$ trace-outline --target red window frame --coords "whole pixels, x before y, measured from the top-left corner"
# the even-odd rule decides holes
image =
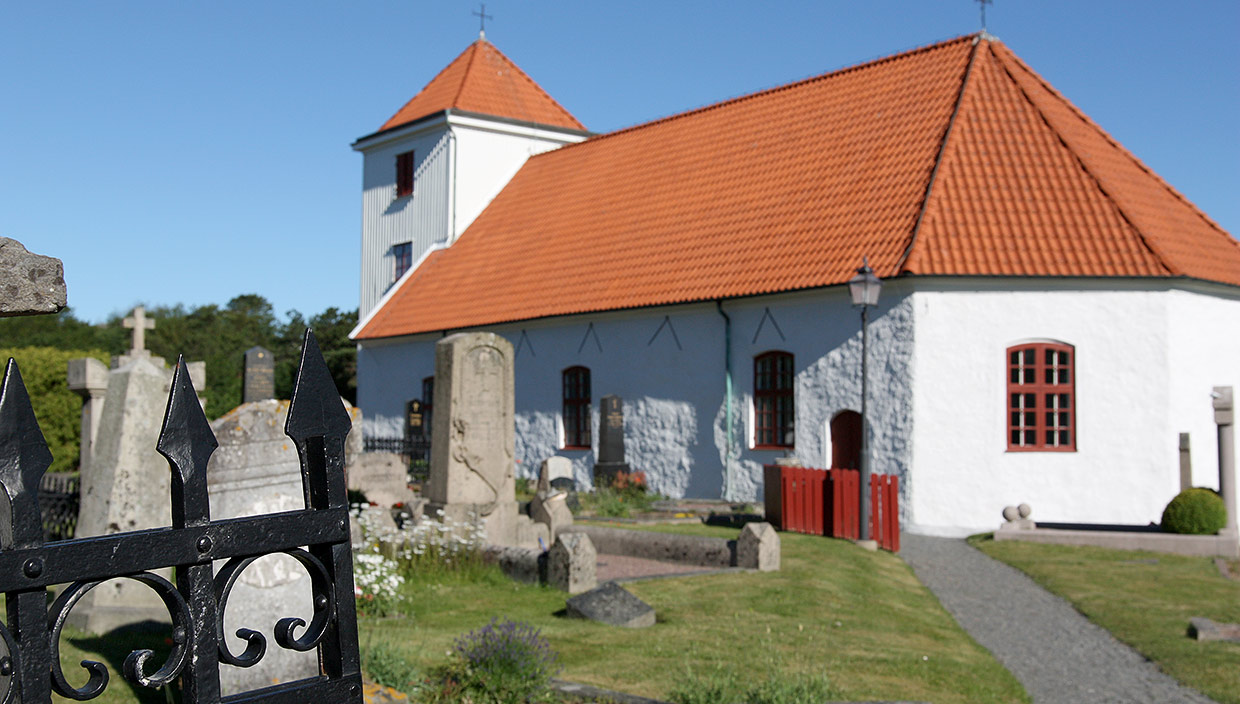
[[[790,353],[779,351],[770,351],[754,357],[754,387],[755,449],[787,449],[795,446],[795,402],[794,393],[795,377],[794,356]]]
[[[1006,349],[1007,387],[1006,399],[1008,452],[1076,452],[1075,367],[1075,351],[1071,345],[1055,343],[1030,343],[1010,347]]]
[[[562,416],[564,428],[564,449],[591,449],[591,377],[589,368],[581,366],[566,368],[562,373]]]
[[[412,195],[414,188],[414,151],[409,151],[396,155],[396,197],[399,198]]]

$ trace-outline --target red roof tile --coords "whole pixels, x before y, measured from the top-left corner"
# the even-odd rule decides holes
[[[592,139],[531,158],[454,245],[430,256],[359,332],[359,340],[551,316],[788,291],[844,283],[867,254],[878,275],[1187,276],[1240,285],[1240,245],[1107,136],[998,42],[968,36]]]
[[[386,130],[447,109],[467,111],[547,125],[583,130],[584,126],[500,51],[483,38],[473,43],[434,78],[379,129]]]

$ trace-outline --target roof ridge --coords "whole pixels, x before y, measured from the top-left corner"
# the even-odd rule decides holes
[[[651,120],[593,136],[585,141],[563,146],[558,149],[532,156],[531,159],[555,152],[562,152],[577,146],[592,143],[692,116],[768,95],[880,65],[949,46],[967,40],[971,41],[978,37],[976,32],[890,54],[866,61],[842,67],[835,70],[749,93]]]
[[[1019,67],[1052,94],[1061,100],[1072,113],[1100,134],[1102,138],[1122,153],[1147,175],[1152,177],[1175,198],[1187,206],[1212,227],[1235,241],[1226,230],[1175,188],[1150,168],[1139,158],[1112,136],[1109,132],[1094,121],[1071,101],[1009,49],[1007,53]],[[1004,59],[1000,56],[1000,64],[1007,68]]]
[[[397,115],[418,98],[426,89],[443,75],[449,69],[468,51],[473,47],[472,43],[452,60],[449,62],[427,82],[427,83],[399,108],[393,116]],[[388,118],[381,127],[379,131],[391,128],[385,126],[393,118]],[[394,125],[390,127],[396,127],[400,125]]]
[[[1012,73],[1003,58],[991,50],[999,67],[1012,81],[1015,87],[1042,121],[1061,143],[1083,171],[1094,183],[1143,245],[1169,274],[1184,275],[1180,267],[1174,265],[1159,246],[1152,242],[1136,224],[1121,203],[1105,186],[1089,165],[1064,137],[1048,117],[1043,109],[1024,88]],[[1107,133],[1091,121],[1086,121],[1090,127],[1103,135],[1111,145],[1116,147],[1122,152],[1127,153],[1126,149],[1110,138]],[[1070,109],[1078,118],[1083,116],[1068,99],[1057,91],[1052,90],[1052,94]],[[1043,87],[1050,86],[1042,77],[1021,62],[1020,68],[1035,79]]]
[[[476,58],[478,54],[479,45],[486,40],[480,38],[471,43],[467,49],[472,51],[457,87],[456,92],[451,102],[451,106],[454,107],[459,103],[466,84],[467,83]]]
[[[556,99],[517,64],[492,43],[491,48],[506,62],[516,71],[516,74],[532,87],[536,89],[548,98],[555,107],[565,116],[585,129],[584,123],[582,123]]]
[[[964,101],[964,97],[981,42],[975,39],[969,58],[961,78],[960,86],[939,147],[933,167],[929,175],[918,215],[913,227],[907,247],[898,261],[891,276],[895,276],[904,273],[904,266],[911,257],[933,194],[933,190],[940,167],[945,157],[956,120]]]

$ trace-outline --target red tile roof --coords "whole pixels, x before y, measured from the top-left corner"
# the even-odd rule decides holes
[[[466,111],[585,131],[584,126],[499,50],[484,39],[479,39],[468,47],[381,127],[380,132],[447,109]]]
[[[843,284],[866,255],[880,277],[904,274],[1129,277],[1187,276],[1240,286],[1240,245],[1064,99],[1000,43],[983,36],[968,36],[602,136],[531,158],[454,245],[429,256],[358,332],[359,340],[560,315],[743,296]]]

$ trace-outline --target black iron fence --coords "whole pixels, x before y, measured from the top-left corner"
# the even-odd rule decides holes
[[[388,452],[401,455],[406,461],[408,465],[410,480],[416,483],[425,482],[429,476],[429,467],[431,447],[431,437],[419,435],[410,437],[365,437],[363,443],[363,449],[367,452]]]
[[[40,481],[38,493],[38,502],[42,517],[44,542],[74,538],[80,507],[80,475],[73,473],[50,473],[44,475]]]
[[[60,666],[60,633],[71,610],[87,592],[107,580],[124,577],[147,585],[161,598],[171,617],[171,653],[152,673],[150,650],[135,650],[124,660],[124,678],[140,686],[155,688],[178,682],[185,704],[259,702],[284,704],[362,702],[344,467],[344,443],[351,424],[312,334],[308,329],[285,429],[300,455],[306,509],[275,514],[211,521],[205,469],[217,443],[200,406],[183,360],[178,360],[157,449],[172,465],[172,527],[45,543],[38,499],[40,481],[52,458],[37,423],[16,363],[10,358],[0,390],[0,485],[6,494],[9,511],[0,511],[0,591],[6,595],[7,619],[0,627],[0,686],[4,687],[1,703],[45,704],[54,692],[77,701],[95,698],[107,688],[110,673],[103,663],[83,661],[90,679],[79,689],[69,685]],[[278,552],[292,556],[306,569],[311,579],[314,613],[309,624],[295,616],[279,620],[273,634],[278,647],[300,651],[318,650],[319,676],[221,698],[219,663],[243,667],[255,666],[267,652],[264,634],[244,628],[236,632],[247,644],[243,654],[231,654],[224,641],[223,616],[232,584],[257,558]],[[152,571],[174,567],[176,585]],[[47,589],[54,585],[67,585],[49,606]],[[217,574],[212,567],[215,560],[227,560]]]

